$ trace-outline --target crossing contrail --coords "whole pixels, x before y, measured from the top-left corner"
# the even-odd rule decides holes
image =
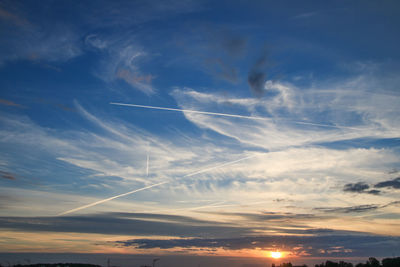
[[[105,199],[95,202],[89,204],[73,209],[66,211],[62,213],[58,214],[58,216],[65,215],[71,213],[97,205],[110,201],[117,198],[125,196],[141,191],[154,187],[162,185],[168,183],[168,181],[164,182],[163,182],[155,184],[138,189],[125,193],[115,196]]]
[[[125,106],[141,108],[153,109],[171,111],[182,112],[202,114],[209,115],[229,117],[240,118],[245,119],[258,120],[271,121],[275,119],[279,119],[281,120],[283,118],[271,118],[252,116],[239,115],[235,114],[219,113],[202,111],[182,109],[171,108],[154,106],[142,105],[122,103],[111,102],[110,104],[113,105]],[[337,128],[351,129],[358,130],[362,130],[359,128],[346,126],[334,125],[324,124],[309,122],[299,121],[295,121],[284,119],[285,121],[297,124],[306,125],[316,126],[320,127]]]
[[[173,182],[173,180],[169,180],[171,181],[167,181],[150,185],[145,187],[133,190],[119,195],[108,198],[88,204],[83,206],[66,211],[59,214],[56,216],[60,216],[72,213],[77,211],[95,206],[109,201],[135,193],[141,191]],[[206,172],[219,168],[231,165],[241,161],[255,157],[260,155],[261,154],[256,154],[254,155],[248,156],[237,160],[231,161],[215,166],[203,169],[186,175],[181,178],[189,177]]]

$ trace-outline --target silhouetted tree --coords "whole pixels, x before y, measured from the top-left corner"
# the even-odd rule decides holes
[[[339,262],[339,267],[353,267],[353,264],[351,263],[349,263],[342,261]]]
[[[316,263],[315,267],[353,267],[353,264],[352,263],[348,263],[343,261],[341,261],[338,263],[330,261],[326,261],[325,263],[317,264]]]
[[[396,267],[400,266],[400,257],[395,257],[397,258],[386,258],[382,260],[382,266],[385,267]]]
[[[379,261],[375,258],[374,257],[370,257],[367,263],[367,266],[374,267],[379,267],[381,266]]]
[[[326,261],[325,266],[326,267],[339,267],[339,264],[331,261]]]
[[[291,263],[290,262],[288,263],[283,263],[279,266],[282,267],[293,267]]]

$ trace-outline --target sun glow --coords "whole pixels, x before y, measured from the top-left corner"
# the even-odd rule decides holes
[[[277,251],[273,252],[270,252],[270,256],[275,259],[278,259],[282,257],[282,253]]]

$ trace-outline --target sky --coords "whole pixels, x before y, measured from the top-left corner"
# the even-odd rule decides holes
[[[0,262],[4,265],[19,253],[37,253],[74,258],[76,254],[160,257],[159,266],[176,266],[178,256],[230,262],[235,258],[238,266],[265,266],[244,259],[258,259],[272,263],[271,252],[281,251],[282,260],[301,263],[330,258],[354,260],[373,256],[378,258],[400,256],[400,49],[400,5],[398,1],[241,1],[178,0],[92,1],[27,1],[0,1]],[[199,266],[194,260],[184,266]]]

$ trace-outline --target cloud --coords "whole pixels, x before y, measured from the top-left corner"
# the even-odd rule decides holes
[[[31,12],[32,3],[24,2],[8,1],[7,6],[7,10],[1,9],[0,17],[13,23],[2,24],[3,41],[0,45],[0,65],[4,64],[9,61],[22,60],[28,60],[34,62],[65,62],[82,54],[81,35],[84,30],[76,27],[71,23],[66,23],[62,16],[58,17],[45,16],[43,7],[46,6],[50,11],[55,5],[49,1],[43,1],[47,3],[40,7],[35,7],[37,12]],[[44,67],[49,64],[43,63]]]
[[[369,187],[370,186],[363,182],[357,182],[359,183],[352,184],[350,183],[345,185],[343,190],[349,192],[357,192],[359,193],[364,191],[369,188]]]
[[[378,190],[366,190],[370,188],[370,186],[369,185],[363,182],[360,182],[356,183],[350,183],[345,185],[343,189],[344,192],[361,193],[366,193],[376,195],[377,195],[381,192]]]
[[[207,35],[209,43],[209,51],[206,52],[208,58],[206,62],[207,69],[210,69],[212,74],[216,77],[232,83],[237,83],[240,78],[239,74],[238,61],[244,54],[246,50],[247,42],[246,38],[232,31],[222,28],[218,29],[212,28],[214,29],[207,29],[208,34]]]
[[[129,46],[138,45],[139,40],[130,38],[132,34],[131,29],[143,23],[165,19],[172,16],[200,10],[201,4],[196,1],[188,0],[178,1],[174,0],[162,1],[141,1],[112,3],[107,1],[100,1],[95,4],[90,2],[85,2],[78,5],[69,5],[68,11],[56,16],[48,16],[49,12],[56,13],[60,7],[51,1],[43,0],[44,4],[37,8],[33,3],[25,2],[7,1],[7,9],[0,6],[0,18],[8,23],[2,23],[3,41],[0,45],[0,65],[8,61],[23,60],[38,62],[51,62],[62,63],[88,52],[88,48],[96,48],[97,52],[107,54],[105,61],[112,61],[108,63],[101,63],[107,65],[115,63],[119,56],[117,52],[123,50]],[[120,40],[127,39],[132,42],[122,47],[116,43],[116,39]],[[109,76],[116,78],[116,71],[113,71]],[[99,32],[105,32],[107,37],[96,34]],[[146,87],[141,82],[134,87]],[[65,14],[75,18],[70,20]],[[30,12],[34,7],[37,12]],[[140,73],[136,70],[136,74]]]
[[[101,214],[82,216],[44,217],[0,217],[0,228],[29,231],[62,232],[89,233],[95,233],[115,235],[142,235],[146,236],[150,235],[167,236],[190,236],[188,237],[209,235],[222,237],[235,236],[252,232],[250,228],[216,222],[197,220],[182,216],[149,214],[119,213],[106,213]]]
[[[373,251],[375,256],[387,253],[388,249],[396,249],[399,244],[399,237],[389,236],[371,235],[359,232],[312,228],[307,230],[299,228],[295,235],[285,234],[276,235],[260,234],[260,231],[270,231],[270,226],[259,227],[238,225],[233,222],[228,223],[209,220],[203,220],[181,215],[171,215],[152,213],[131,213],[109,212],[107,213],[91,214],[83,216],[74,216],[56,217],[42,216],[26,217],[16,216],[0,217],[0,228],[15,233],[14,238],[19,239],[19,231],[23,231],[23,235],[29,240],[29,236],[36,235],[35,240],[42,234],[56,238],[65,238],[62,233],[68,233],[68,237],[74,236],[99,235],[97,245],[99,249],[109,247],[120,249],[132,247],[137,251],[144,252],[148,250],[160,248],[167,251],[185,251],[190,253],[199,249],[211,250],[218,254],[223,251],[258,250],[274,250],[279,249],[287,252],[292,256],[303,254],[311,256],[321,256],[325,255],[336,256],[360,256],[360,254],[369,256]],[[124,240],[125,236],[136,236],[135,239]],[[164,236],[160,240],[159,236]]]
[[[155,90],[150,86],[150,82],[155,78],[151,74],[145,75],[140,75],[132,72],[126,69],[119,69],[116,74],[116,78],[117,77],[123,80],[132,86],[138,89],[147,94],[154,94]]]
[[[328,235],[302,236],[269,236],[247,237],[220,239],[214,238],[169,239],[137,239],[115,242],[115,246],[132,247],[139,249],[151,249],[155,248],[166,249],[182,249],[187,250],[195,248],[217,249],[230,250],[239,250],[248,249],[255,250],[259,249],[264,250],[277,250],[286,251],[291,256],[309,256],[313,257],[318,256],[361,256],[380,255],[387,255],[387,250],[393,251],[393,246],[398,247],[399,237],[390,237],[348,233],[338,234],[334,232]]]
[[[186,30],[184,34],[176,35],[173,45],[173,49],[179,48],[178,54],[182,55],[178,59],[172,58],[170,64],[178,64],[183,63],[182,67],[187,68],[188,65],[192,65],[195,69],[199,69],[203,72],[213,77],[213,78],[234,84],[240,83],[242,79],[240,66],[247,53],[248,40],[234,27],[224,26],[212,24],[208,24],[201,23],[200,25],[196,24],[192,25]]]
[[[386,204],[379,205],[375,204],[368,204],[355,206],[345,207],[329,207],[313,208],[316,210],[322,211],[328,213],[358,213],[371,211],[380,209],[395,205],[399,205],[400,201],[393,201]]]
[[[15,204],[21,202],[21,200],[15,196],[7,192],[8,193],[1,193],[0,196],[0,210],[4,210],[5,211],[11,208],[15,208]]]
[[[271,121],[248,122],[223,118],[216,118],[194,114],[186,114],[186,118],[201,128],[208,129],[236,140],[242,144],[273,150],[294,145],[327,144],[339,141],[349,141],[365,138],[371,140],[375,140],[398,137],[400,110],[395,107],[394,101],[400,101],[397,95],[376,94],[369,93],[370,85],[377,83],[378,78],[362,76],[328,85],[316,85],[310,88],[299,88],[290,83],[267,81],[264,85],[272,94],[268,97],[257,99],[232,97],[228,98],[212,92],[199,92],[189,88],[176,88],[172,93],[181,108],[188,109],[206,110],[215,112],[228,113],[231,108],[236,113],[271,118]],[[326,125],[338,126],[340,128],[334,129],[319,127],[320,123]],[[302,125],[298,124],[300,122],[311,123]],[[351,90],[345,90],[340,88],[351,88]]]
[[[140,67],[142,61],[146,59],[148,55],[140,45],[137,37],[131,34],[127,35],[126,34],[106,35],[101,36],[99,35],[89,34],[86,38],[85,42],[88,47],[98,49],[101,60],[99,66],[95,69],[94,73],[98,78],[110,83],[122,80],[131,87],[150,95],[154,94],[156,90],[151,84],[152,80],[156,77],[151,74],[143,74]]]
[[[113,236],[117,235],[146,236],[146,238],[138,238],[126,240],[116,239],[116,241],[108,241],[107,245],[115,247],[131,247],[141,250],[160,248],[166,250],[186,250],[199,248],[223,250],[261,249],[266,250],[278,249],[287,251],[293,256],[307,251],[307,255],[320,256],[324,254],[334,256],[346,255],[350,256],[371,253],[373,250],[376,254],[385,253],[390,245],[392,249],[399,246],[399,237],[389,236],[371,235],[359,232],[312,228],[306,230],[299,228],[295,235],[286,234],[274,235],[260,234],[260,231],[270,231],[270,227],[241,226],[233,222],[227,223],[210,220],[203,220],[181,215],[171,215],[151,213],[130,213],[110,212],[80,216],[51,217],[47,216],[39,217],[0,217],[0,228],[15,231],[23,231],[27,233],[65,233],[100,234]],[[170,237],[159,239],[158,236]],[[147,238],[151,235],[155,238]]]
[[[398,177],[392,180],[389,180],[381,182],[378,183],[373,186],[376,188],[383,188],[388,187],[386,188],[400,189],[400,177]]]
[[[8,172],[0,171],[0,176],[3,178],[10,180],[16,180],[16,176],[13,174]]]
[[[380,208],[381,207],[379,205],[369,204],[366,205],[362,205],[346,207],[325,207],[315,208],[315,210],[324,211],[322,212],[329,213],[355,213],[366,212]]]
[[[282,226],[284,227],[284,223],[294,219],[294,221],[306,219],[315,220],[313,219],[320,220],[324,217],[313,214],[299,214],[287,212],[286,213],[282,212],[268,212],[264,211],[266,212],[251,213],[235,212],[217,212],[215,213],[220,214],[226,216],[235,216],[245,218],[253,222],[264,222],[273,221],[278,222],[278,221],[282,222]],[[214,212],[204,212],[212,214]]]
[[[8,61],[21,60],[52,62],[65,62],[82,54],[82,50],[80,44],[80,35],[69,28],[61,25],[57,25],[52,29],[42,29],[38,26],[26,27],[20,28],[9,34],[7,39],[1,47],[2,51],[0,53],[0,64],[3,64]],[[27,43],[31,44],[29,46],[23,45]]]
[[[320,12],[316,11],[312,11],[314,12],[308,12],[299,14],[291,18],[292,19],[296,20],[303,19],[308,19],[312,17],[314,17],[320,14]]]
[[[20,108],[24,108],[24,106],[23,106],[12,101],[11,101],[4,99],[0,99],[0,105],[11,106]]]
[[[10,12],[0,7],[0,19],[1,19],[12,22],[13,23],[18,26],[25,26],[29,25],[29,22],[24,18]]]
[[[258,97],[262,96],[264,92],[264,85],[266,81],[267,77],[267,75],[265,71],[267,60],[267,55],[266,51],[264,51],[255,62],[253,66],[251,68],[248,74],[248,83],[253,94]]]

